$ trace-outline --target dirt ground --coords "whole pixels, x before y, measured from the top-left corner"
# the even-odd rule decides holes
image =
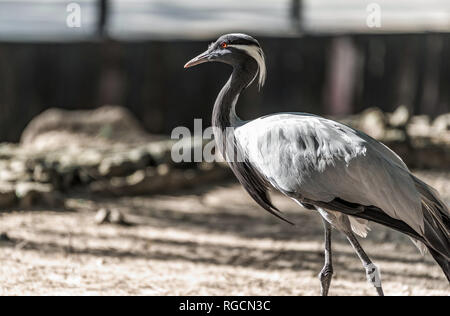
[[[292,227],[280,221],[258,207],[238,185],[232,183],[205,187],[172,195],[110,199],[101,199],[83,196],[73,197],[67,201],[71,211],[20,211],[0,213],[0,231],[8,234],[0,243],[0,295],[262,295],[319,295],[318,273],[323,265],[321,220],[315,212],[301,209],[294,203],[280,196],[274,196],[274,203],[299,225]],[[450,295],[449,284],[430,256],[422,257],[407,237],[372,223],[372,231],[362,245],[380,269],[386,295]],[[334,254],[335,274],[329,295],[375,295],[375,291],[365,280],[365,274],[357,257],[341,235],[335,231],[333,248]],[[94,222],[96,211],[101,207],[115,208],[123,212],[131,226],[107,224],[99,226]],[[446,200],[450,203],[450,173],[434,172],[418,172],[420,176],[439,190]]]

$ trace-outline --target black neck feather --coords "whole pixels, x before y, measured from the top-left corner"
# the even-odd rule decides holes
[[[233,67],[233,71],[229,79],[218,95],[213,109],[212,122],[213,127],[222,131],[229,127],[233,127],[235,121],[239,120],[235,113],[235,106],[241,92],[250,84],[257,74],[258,70],[257,62],[249,57],[243,60],[239,65]]]

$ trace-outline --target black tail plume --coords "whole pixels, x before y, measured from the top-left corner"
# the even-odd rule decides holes
[[[450,264],[448,260],[443,256],[437,252],[433,249],[432,248],[428,248],[431,254],[435,260],[439,265],[443,271],[446,277],[450,284]]]

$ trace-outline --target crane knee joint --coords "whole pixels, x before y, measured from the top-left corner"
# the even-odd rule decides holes
[[[321,281],[324,281],[330,279],[333,275],[333,270],[332,266],[328,265],[326,265],[321,271],[318,276]]]
[[[364,266],[364,267],[366,271],[367,280],[368,282],[376,287],[381,287],[381,278],[380,269],[375,264],[371,263]]]

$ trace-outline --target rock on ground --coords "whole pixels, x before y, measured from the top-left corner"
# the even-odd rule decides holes
[[[28,125],[22,134],[21,139],[21,144],[27,146],[43,149],[52,149],[71,146],[78,146],[83,147],[87,144],[97,144],[101,145],[115,143],[135,144],[147,142],[153,139],[159,139],[159,137],[150,135],[146,133],[139,122],[126,108],[118,106],[104,106],[94,110],[67,110],[56,108],[49,109],[34,118]]]

